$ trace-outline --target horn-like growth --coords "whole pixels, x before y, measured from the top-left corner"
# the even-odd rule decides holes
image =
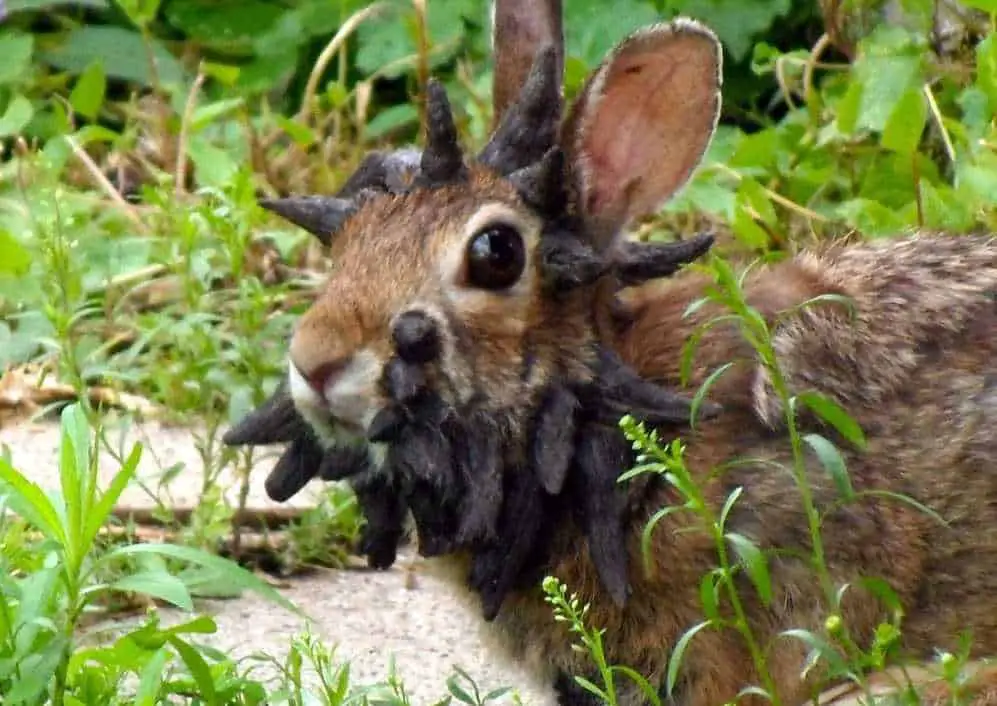
[[[431,78],[426,87],[426,129],[427,137],[426,146],[421,156],[419,186],[430,187],[438,186],[457,180],[466,174],[462,152],[459,144],[457,131],[448,97],[444,88],[437,80]]]
[[[491,138],[479,154],[478,161],[505,176],[535,163],[554,146],[562,112],[558,55],[554,46],[546,46],[536,57],[517,102],[510,107]]]
[[[273,199],[267,198],[259,199],[260,206],[276,214],[316,236],[322,244],[328,246],[334,234],[339,230],[349,217],[355,213],[358,207],[354,200],[322,196],[293,196]]]

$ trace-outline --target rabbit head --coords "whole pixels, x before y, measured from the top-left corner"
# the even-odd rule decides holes
[[[537,14],[532,4],[507,0],[496,4],[495,131],[474,159],[462,153],[446,93],[433,81],[426,88],[426,148],[371,156],[336,197],[307,196],[263,201],[263,205],[313,233],[330,246],[334,267],[313,305],[299,321],[291,340],[288,379],[271,404],[249,415],[225,440],[231,444],[294,440],[268,481],[285,498],[310,478],[377,477],[381,502],[402,494],[416,518],[422,554],[440,553],[477,542],[471,584],[485,592],[486,616],[495,614],[502,595],[530,558],[551,510],[547,500],[570,486],[568,505],[580,507],[594,560],[613,597],[623,601],[627,586],[615,481],[629,450],[614,424],[627,411],[657,424],[688,421],[689,400],[641,379],[600,342],[617,287],[668,274],[709,249],[708,236],[673,244],[637,245],[619,237],[632,218],[651,211],[685,183],[707,147],[718,119],[721,66],[720,44],[709,30],[687,19],[643,29],[624,40],[591,76],[562,125],[560,3],[543,3],[550,12]],[[354,453],[356,447],[376,450],[370,457]]]
[[[427,142],[411,185],[395,190],[365,192],[348,199],[307,198],[308,223],[301,216],[304,202],[292,199],[266,205],[330,239],[334,267],[312,307],[299,320],[289,348],[289,386],[297,408],[329,446],[346,439],[380,437],[395,417],[390,381],[413,393],[428,387],[454,410],[484,410],[514,438],[554,377],[583,384],[592,380],[599,364],[597,323],[600,283],[612,275],[621,253],[634,258],[632,250],[616,247],[619,234],[633,218],[651,211],[685,183],[708,145],[719,112],[720,52],[715,36],[696,22],[679,20],[639,31],[622,42],[588,81],[559,134],[561,110],[559,61],[552,45],[539,51],[516,102],[511,105],[485,148],[472,160],[462,154],[447,97],[439,83],[427,87]],[[699,242],[656,247],[659,261],[671,255],[671,268],[704,250]]]

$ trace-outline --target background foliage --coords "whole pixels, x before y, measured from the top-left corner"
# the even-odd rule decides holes
[[[0,528],[4,543],[0,629],[0,694],[14,693],[24,703],[113,703],[122,679],[139,678],[143,704],[200,691],[211,703],[302,703],[301,662],[310,661],[328,683],[319,703],[346,703],[348,679],[318,644],[302,637],[291,651],[279,697],[238,676],[233,661],[187,642],[187,636],[214,630],[204,618],[170,632],[153,620],[104,650],[73,652],[71,636],[85,608],[127,588],[179,604],[235,575],[189,548],[213,549],[233,531],[235,510],[219,490],[219,472],[232,466],[242,476],[241,502],[253,456],[221,449],[217,431],[268,394],[282,372],[287,331],[320,277],[324,256],[308,236],[260,211],[259,194],[335,190],[368,149],[419,140],[420,91],[430,73],[446,83],[466,142],[480,145],[489,124],[491,67],[486,0],[0,0],[0,370],[32,371],[64,381],[86,402],[96,389],[142,395],[172,418],[203,420],[197,441],[204,460],[203,499],[178,537],[178,549],[107,551],[71,521],[110,507],[90,492],[97,445],[89,441],[77,407],[63,412],[62,504],[53,504],[7,461],[0,458]],[[707,227],[720,233],[718,250],[733,257],[775,257],[829,238],[887,238],[918,227],[960,233],[997,230],[997,0],[565,0],[569,98],[610,48],[634,27],[682,14],[703,20],[719,34],[725,50],[724,112],[720,129],[704,163],[682,194],[635,229],[640,238],[679,237]],[[300,562],[340,563],[361,522],[346,490],[332,488],[329,502],[291,528],[292,552]],[[136,457],[104,440],[101,449],[121,462],[121,484],[131,482]],[[169,482],[183,469],[167,466],[152,493],[169,515]],[[452,697],[473,705],[481,700],[452,680]],[[14,503],[23,517],[49,519],[33,528],[5,514]],[[194,555],[209,568],[191,573],[178,559]],[[20,675],[17,660],[33,654],[34,666]]]

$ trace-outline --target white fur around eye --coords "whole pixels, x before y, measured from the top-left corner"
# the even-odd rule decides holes
[[[452,300],[487,297],[490,302],[497,296],[515,297],[528,295],[534,288],[533,258],[539,242],[540,221],[501,202],[492,202],[482,206],[467,220],[461,232],[450,239],[450,244],[440,264],[440,278],[445,290]],[[484,291],[460,285],[469,241],[489,224],[502,223],[515,227],[522,237],[526,256],[523,275],[513,286],[500,292]]]

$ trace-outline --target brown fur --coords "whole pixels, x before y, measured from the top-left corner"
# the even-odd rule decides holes
[[[997,313],[997,245],[991,239],[924,235],[805,254],[752,273],[745,285],[749,301],[768,320],[781,368],[793,392],[815,389],[843,403],[868,434],[868,449],[860,454],[841,445],[855,490],[909,494],[945,517],[948,527],[898,500],[874,495],[834,509],[838,491],[816,459],[808,454],[807,472],[816,504],[824,513],[825,558],[835,585],[853,582],[842,604],[844,621],[862,646],[888,611],[853,583],[863,576],[889,581],[905,606],[904,647],[916,658],[928,658],[936,647],[954,649],[959,631],[971,628],[977,654],[997,652],[997,474],[993,474]],[[602,342],[648,379],[677,387],[682,347],[702,322],[720,312],[708,305],[686,320],[682,314],[709,281],[695,273],[625,291],[612,303],[612,282],[572,291],[554,304],[538,288],[535,217],[508,183],[472,166],[466,183],[367,201],[334,245],[337,268],[312,309],[302,319],[291,346],[292,361],[304,375],[365,348],[383,360],[389,356],[392,317],[417,308],[440,323],[443,346],[433,385],[456,407],[476,398],[479,407],[506,417],[506,427],[518,430],[542,386],[569,369],[574,380],[583,375]],[[678,24],[644,31],[621,45],[588,82],[561,138],[573,162],[583,235],[601,253],[634,216],[679,189],[708,143],[719,111],[720,45],[699,27]],[[609,598],[586,548],[586,534],[567,518],[553,532],[545,568],[591,605],[590,624],[603,630],[609,663],[626,664],[661,685],[671,650],[683,632],[701,620],[699,581],[717,564],[713,542],[688,513],[673,513],[657,526],[651,541],[652,566],[643,572],[639,537],[649,516],[679,498],[663,485],[633,484],[628,532],[632,594],[622,607]],[[687,446],[685,461],[717,511],[734,488],[744,487],[727,525],[764,548],[809,552],[811,540],[799,494],[788,474],[765,463],[740,464],[714,476],[715,466],[742,457],[788,465],[791,451],[771,382],[734,325],[716,326],[701,339],[691,382],[693,388],[721,364],[741,360],[711,389],[724,414],[681,433]],[[768,663],[783,703],[801,704],[816,684],[799,680],[807,649],[777,633],[793,628],[822,633],[826,613],[815,575],[801,558],[785,554],[769,559],[775,600],[764,607],[748,581],[740,579],[741,597],[754,632],[769,649]],[[462,283],[459,269],[468,227],[490,201],[518,213],[531,258],[524,279],[508,292],[476,291]],[[550,673],[592,674],[588,656],[571,649],[572,633],[553,617],[538,585],[511,591],[493,626],[506,648]],[[686,706],[719,706],[759,680],[742,639],[732,632],[699,632],[686,653],[678,702]],[[782,314],[821,294],[846,295],[857,309],[854,323],[840,303]],[[457,554],[434,561],[463,586],[469,557]],[[639,124],[616,132],[613,106],[632,106]],[[983,681],[977,703],[994,703],[995,682]],[[632,706],[643,700],[635,690],[624,690],[621,703]],[[670,145],[677,145],[679,159],[655,160]],[[610,310],[620,312],[618,328],[608,325]],[[522,73],[506,68],[505,82]],[[503,85],[503,103],[513,87]]]
[[[790,318],[775,329],[779,362],[799,391],[815,388],[842,400],[868,433],[868,451],[846,456],[854,488],[908,493],[941,514],[951,525],[946,529],[920,511],[891,499],[862,500],[830,514],[822,527],[827,561],[837,585],[863,576],[887,579],[908,609],[903,628],[906,648],[928,659],[934,648],[955,649],[959,631],[971,629],[977,654],[997,651],[997,477],[991,469],[997,449],[991,430],[997,414],[993,389],[997,352],[997,245],[989,238],[923,237],[850,247],[842,256],[806,254],[751,276],[746,288],[749,301],[773,323],[775,314],[824,293],[845,294],[857,303],[857,323],[852,327],[832,305]],[[706,534],[688,531],[692,517],[676,513],[658,525],[652,541],[653,568],[647,576],[641,567],[639,537],[648,516],[677,498],[661,489],[650,496],[630,526],[633,596],[622,611],[604,597],[575,527],[561,527],[549,570],[591,605],[590,624],[604,629],[609,661],[635,666],[655,683],[663,678],[671,648],[683,632],[703,618],[697,591],[701,577],[715,566],[715,551]],[[735,467],[713,482],[706,479],[712,468],[737,456],[790,463],[788,438],[768,432],[773,421],[769,388],[755,384],[762,371],[757,364],[733,367],[713,389],[711,398],[725,406],[725,415],[684,436],[687,465],[704,484],[717,511],[732,488],[744,484],[744,493],[731,517],[730,526],[764,547],[810,548],[799,495],[786,473],[761,465]],[[681,315],[707,283],[697,274],[631,291],[625,302],[632,322],[619,336],[615,349],[646,377],[678,385],[681,348],[698,324],[717,313],[706,306],[688,321]],[[703,632],[689,649],[683,703],[707,706],[730,701],[740,689],[758,680],[740,636]],[[524,649],[543,664],[578,674],[591,670],[587,657],[568,650],[565,626],[554,622],[538,588],[515,595],[497,621],[515,652]],[[790,627],[821,632],[824,618],[814,574],[797,559],[771,564],[777,597],[769,609],[747,598],[753,626],[764,642]],[[720,364],[752,354],[735,329],[718,326],[703,337],[696,359],[693,387]],[[797,679],[806,653],[800,643],[783,638],[768,661],[786,703],[800,703],[808,689]],[[876,600],[855,590],[843,618],[862,642],[888,614]],[[815,459],[809,468],[818,506],[827,507],[838,496]],[[851,377],[809,377],[847,363],[852,366]],[[945,311],[949,321],[919,315],[924,310]],[[991,685],[982,702],[994,703]],[[930,274],[944,270],[944,283]],[[741,595],[754,596],[746,583]]]

